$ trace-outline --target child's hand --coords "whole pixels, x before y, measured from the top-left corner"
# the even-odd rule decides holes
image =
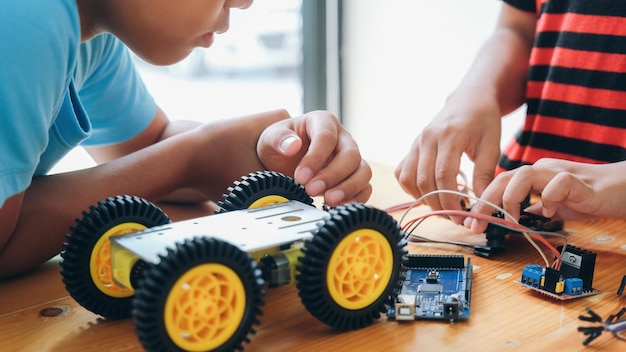
[[[626,181],[623,176],[626,171],[626,162],[607,164],[588,164],[556,159],[545,158],[539,160],[532,166],[523,166],[517,169],[502,173],[496,177],[483,193],[482,199],[500,205],[513,216],[519,217],[521,204],[528,194],[541,194],[540,201],[530,206],[526,211],[542,215],[549,218],[568,219],[580,219],[592,217],[605,218],[624,218],[626,214]],[[477,221],[467,218],[464,224],[477,233],[483,232],[488,224],[482,221]],[[472,207],[472,211],[485,214],[490,214],[494,211],[487,205],[481,202]]]
[[[461,157],[465,152],[474,163],[473,190],[479,196],[492,179],[500,152],[500,111],[495,97],[477,89],[468,89],[458,92],[449,98],[445,107],[421,133],[415,140],[408,154],[396,168],[395,175],[403,189],[417,199],[430,192],[437,190],[457,190],[458,185],[457,177],[460,171]],[[457,197],[441,193],[441,195],[426,198],[425,202],[434,210],[462,210]],[[461,221],[454,217],[452,221]]]
[[[353,201],[366,202],[372,193],[372,188],[369,182],[372,175],[371,167],[362,158],[356,143],[348,132],[342,127],[337,118],[328,112],[320,111],[314,111],[304,115],[279,121],[268,127],[261,135],[257,144],[257,154],[266,169],[282,172],[286,174],[293,175],[295,180],[303,185],[311,196],[324,196],[324,200],[328,205],[333,206]]]

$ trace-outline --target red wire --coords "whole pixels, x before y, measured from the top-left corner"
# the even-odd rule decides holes
[[[521,231],[526,232],[534,239],[540,242],[550,249],[559,259],[561,254],[561,253],[542,236],[536,233],[531,231],[533,230],[518,224],[496,217],[464,211],[442,210],[437,211],[433,211],[408,221],[401,229],[405,232],[407,228],[416,223],[416,222],[431,216],[443,215],[447,216],[451,215],[475,218],[486,221],[506,225],[520,230]]]

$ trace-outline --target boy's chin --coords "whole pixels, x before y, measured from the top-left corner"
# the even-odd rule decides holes
[[[183,60],[191,54],[192,50],[178,54],[176,54],[172,51],[162,50],[158,53],[150,54],[136,52],[134,53],[144,61],[152,65],[159,66],[167,66],[175,64]]]

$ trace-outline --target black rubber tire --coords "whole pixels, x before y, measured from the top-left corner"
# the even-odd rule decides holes
[[[62,279],[69,294],[83,307],[107,319],[120,319],[130,316],[132,307],[132,288],[129,296],[121,297],[115,297],[100,289],[93,281],[101,279],[92,277],[90,263],[93,250],[102,236],[112,229],[119,225],[136,223],[148,228],[169,223],[170,219],[162,210],[152,203],[144,199],[133,196],[117,196],[108,198],[104,201],[100,201],[97,205],[92,205],[89,210],[82,213],[82,218],[76,219],[76,225],[70,228],[70,232],[66,237],[61,254],[61,271]]]
[[[319,225],[319,229],[313,238],[306,241],[303,250],[304,256],[299,258],[300,263],[298,267],[297,286],[303,304],[310,313],[318,319],[330,326],[339,330],[352,330],[362,328],[371,324],[376,319],[380,318],[380,313],[386,312],[387,306],[392,304],[395,295],[399,290],[404,273],[404,264],[407,252],[404,237],[396,221],[385,212],[363,204],[351,204],[338,207],[329,211],[331,217]],[[338,303],[327,283],[327,276],[337,272],[336,268],[330,268],[330,262],[333,255],[342,241],[348,236],[362,230],[373,230],[377,237],[384,242],[391,254],[392,271],[387,282],[380,285],[385,288],[377,298],[373,293],[367,299],[368,305],[357,309],[347,308]],[[361,268],[369,263],[360,262]],[[354,260],[361,261],[357,255]]]
[[[237,275],[245,292],[245,306],[242,318],[233,333],[229,335],[227,341],[212,350],[223,351],[243,350],[243,342],[249,343],[248,335],[256,333],[251,326],[259,324],[258,317],[262,314],[261,307],[264,303],[262,299],[263,293],[263,281],[256,262],[245,252],[230,244],[218,239],[207,237],[196,237],[183,243],[177,244],[175,249],[168,248],[166,256],[160,256],[160,264],[147,264],[141,279],[138,284],[133,305],[133,318],[138,338],[146,350],[150,352],[161,351],[184,351],[168,333],[166,309],[168,297],[175,296],[175,283],[187,273],[205,264],[220,264],[227,267]],[[197,318],[198,312],[194,310],[190,315]],[[213,272],[209,272],[211,278],[216,276]]]
[[[237,210],[247,209],[257,201],[265,197],[272,196],[277,196],[285,198],[287,200],[295,200],[312,206],[313,200],[306,192],[305,188],[289,176],[273,171],[259,171],[243,177],[232,186],[227,189],[228,193],[223,195],[223,199],[217,203],[220,208],[217,212],[225,212]]]

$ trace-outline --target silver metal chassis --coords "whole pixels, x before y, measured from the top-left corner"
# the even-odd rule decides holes
[[[109,238],[113,246],[125,249],[133,253],[146,262],[158,264],[160,255],[165,255],[167,248],[174,248],[176,243],[198,236],[205,236],[217,238],[230,243],[249,253],[271,248],[301,240],[311,238],[317,229],[317,223],[330,216],[327,212],[297,201],[290,201],[264,207],[234,211],[186,220],[152,228],[126,235],[117,236]]]

